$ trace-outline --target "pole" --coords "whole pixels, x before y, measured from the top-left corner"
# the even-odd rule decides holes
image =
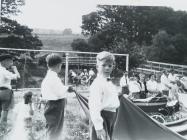
[[[126,54],[126,71],[129,71],[129,56],[130,55]]]
[[[2,5],[2,0],[0,0],[0,27],[1,25],[1,17],[2,11],[1,13]]]
[[[68,59],[69,53],[66,53],[66,60],[65,73],[65,85],[68,85],[68,67],[69,63],[68,65]]]

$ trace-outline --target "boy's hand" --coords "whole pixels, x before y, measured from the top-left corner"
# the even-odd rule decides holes
[[[103,129],[99,130],[96,131],[97,135],[97,138],[100,140],[106,140],[107,136],[105,130]]]
[[[67,91],[70,92],[74,92],[75,90],[73,86],[69,86]]]
[[[34,111],[32,110],[29,111],[30,115],[34,115]]]

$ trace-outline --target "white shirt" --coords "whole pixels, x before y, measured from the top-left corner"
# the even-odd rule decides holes
[[[176,80],[176,76],[171,74],[172,73],[169,73],[168,78],[169,81],[171,82],[175,82]]]
[[[129,92],[131,93],[140,92],[141,91],[141,87],[139,83],[138,82],[133,80],[134,81],[129,81]]]
[[[170,82],[168,78],[165,74],[162,74],[161,79],[160,79],[162,84],[166,87],[167,90],[169,90],[168,85],[170,87],[171,86]]]
[[[20,76],[17,74],[15,74],[7,70],[6,69],[5,67],[1,66],[1,63],[0,66],[0,87],[5,87],[11,89],[12,89],[11,84],[11,80],[16,79]]]
[[[71,74],[72,77],[76,77],[76,74],[73,70]]]
[[[147,90],[151,92],[157,92],[158,83],[156,81],[148,80],[147,83]]]
[[[89,76],[94,76],[95,74],[93,70],[90,70],[89,72]]]
[[[61,80],[58,76],[56,72],[49,70],[48,71],[45,77],[42,82],[41,87],[42,98],[45,100],[56,100],[64,98],[66,98],[67,92],[68,87],[65,86],[61,81]]]
[[[123,87],[127,86],[129,82],[129,78],[123,75],[120,80],[120,86]]]
[[[117,87],[111,82],[113,81],[107,81],[106,78],[105,78],[101,76],[97,76],[97,78],[95,79],[90,87],[89,105],[89,107],[91,119],[93,123],[96,130],[99,130],[103,129],[103,119],[101,116],[101,111],[104,110],[110,111],[114,113],[119,106],[120,105],[118,97],[118,92]]]

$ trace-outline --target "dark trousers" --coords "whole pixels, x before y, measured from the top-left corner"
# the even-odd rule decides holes
[[[115,112],[106,111],[102,111],[101,114],[102,117],[104,121],[103,123],[104,129],[110,139],[111,140],[112,140],[112,136],[115,122],[116,121],[117,113]],[[96,131],[94,127],[95,126],[92,126],[91,131],[91,136],[90,140],[100,140],[96,138],[98,137],[97,136]]]
[[[62,132],[63,125],[64,119],[64,110],[66,102],[66,99],[61,99],[57,100],[53,101],[54,100],[47,101],[44,112],[45,120],[46,118],[46,123],[47,133],[49,140],[54,140],[58,139],[60,135]]]

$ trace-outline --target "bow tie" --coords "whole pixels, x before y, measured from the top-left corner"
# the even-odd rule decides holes
[[[112,78],[107,78],[107,81],[112,81]]]

